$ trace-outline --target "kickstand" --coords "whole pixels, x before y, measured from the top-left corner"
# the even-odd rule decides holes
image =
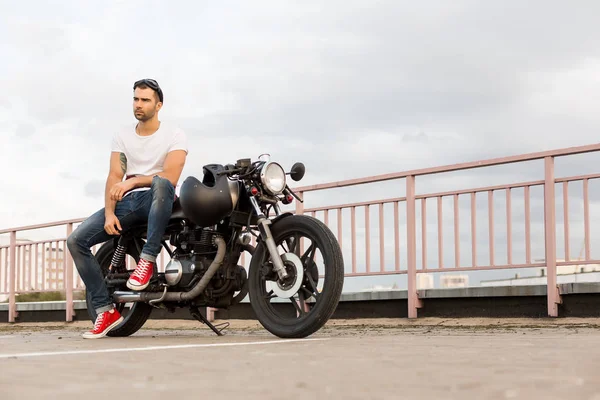
[[[219,336],[223,336],[223,335],[222,331],[228,327],[229,323],[227,322],[220,324],[216,326],[214,325],[205,318],[200,312],[197,307],[193,306],[194,307],[190,307],[190,312],[192,316],[202,323],[207,325],[213,332]],[[220,328],[222,329],[217,329]]]

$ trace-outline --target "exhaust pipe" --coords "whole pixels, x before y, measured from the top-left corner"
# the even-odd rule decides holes
[[[117,303],[140,302],[148,302],[151,300],[162,299],[164,301],[189,301],[195,298],[202,293],[216,272],[221,266],[225,256],[226,244],[222,237],[216,237],[214,240],[217,247],[217,253],[215,258],[201,279],[190,291],[184,292],[169,292],[165,293],[159,292],[144,292],[122,291],[115,291],[113,294],[113,301]]]
[[[141,298],[141,294],[131,291],[133,292],[123,291],[115,291],[113,294],[113,301],[116,303],[121,303],[138,302],[142,301]]]

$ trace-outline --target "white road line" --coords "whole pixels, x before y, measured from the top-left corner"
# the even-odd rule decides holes
[[[4,336],[0,335],[0,339],[9,339],[14,338],[17,336],[6,335]]]
[[[328,340],[326,339],[316,338],[314,339],[298,339],[278,340],[258,342],[215,343],[207,344],[169,345],[171,346],[154,346],[134,348],[119,348],[105,349],[83,350],[48,352],[16,353],[17,354],[0,354],[0,359],[3,359],[17,357],[30,357],[53,356],[88,354],[93,354],[119,352],[149,351],[156,350],[179,349],[193,348],[212,347],[242,346],[274,344],[303,342],[304,341],[309,341]]]

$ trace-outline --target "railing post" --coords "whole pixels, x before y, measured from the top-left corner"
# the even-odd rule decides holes
[[[555,208],[555,188],[554,165],[554,157],[549,156],[544,158],[545,173],[544,196],[544,207],[545,221],[544,225],[545,231],[545,257],[547,272],[547,298],[548,316],[553,317],[558,317],[558,304],[562,303],[557,284],[556,247],[556,231]]]
[[[14,323],[17,316],[15,296],[16,274],[16,231],[12,231],[10,234],[10,253],[9,276],[9,300],[8,323]]]
[[[408,298],[408,318],[417,318],[418,314],[417,309],[422,307],[422,302],[418,297],[416,281],[416,211],[415,188],[415,175],[406,176],[406,193],[407,215],[407,250],[408,266],[407,270]]]
[[[206,318],[209,322],[213,322],[215,318],[215,311],[217,311],[217,308],[210,307],[206,307]]]
[[[296,200],[296,206],[295,215],[303,215],[304,213],[304,203],[300,202],[301,201]],[[305,241],[301,237],[300,242],[300,247],[296,249],[299,250],[299,251],[301,255],[304,251],[304,245]],[[299,191],[295,193],[300,199],[304,200],[304,193],[303,191]]]
[[[295,214],[298,215],[302,215],[304,212],[304,205],[302,202],[298,201],[296,201],[296,209]],[[300,199],[304,200],[303,192],[296,192],[296,193]]]
[[[66,296],[66,322],[72,322],[73,320],[74,309],[73,302],[73,260],[67,246],[65,241],[65,251],[64,255],[65,261],[65,274]],[[73,223],[69,223],[67,226],[67,239],[72,234],[73,230]]]

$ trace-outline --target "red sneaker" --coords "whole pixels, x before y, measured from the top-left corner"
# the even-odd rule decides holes
[[[137,291],[145,289],[148,285],[151,278],[153,274],[153,263],[142,258],[141,257],[136,268],[130,277],[127,282],[127,287],[133,290],[137,290]]]
[[[102,337],[106,336],[109,331],[113,329],[120,324],[123,320],[123,318],[117,310],[113,309],[102,313],[97,316],[93,329],[83,334],[83,338],[90,339],[102,338]]]

